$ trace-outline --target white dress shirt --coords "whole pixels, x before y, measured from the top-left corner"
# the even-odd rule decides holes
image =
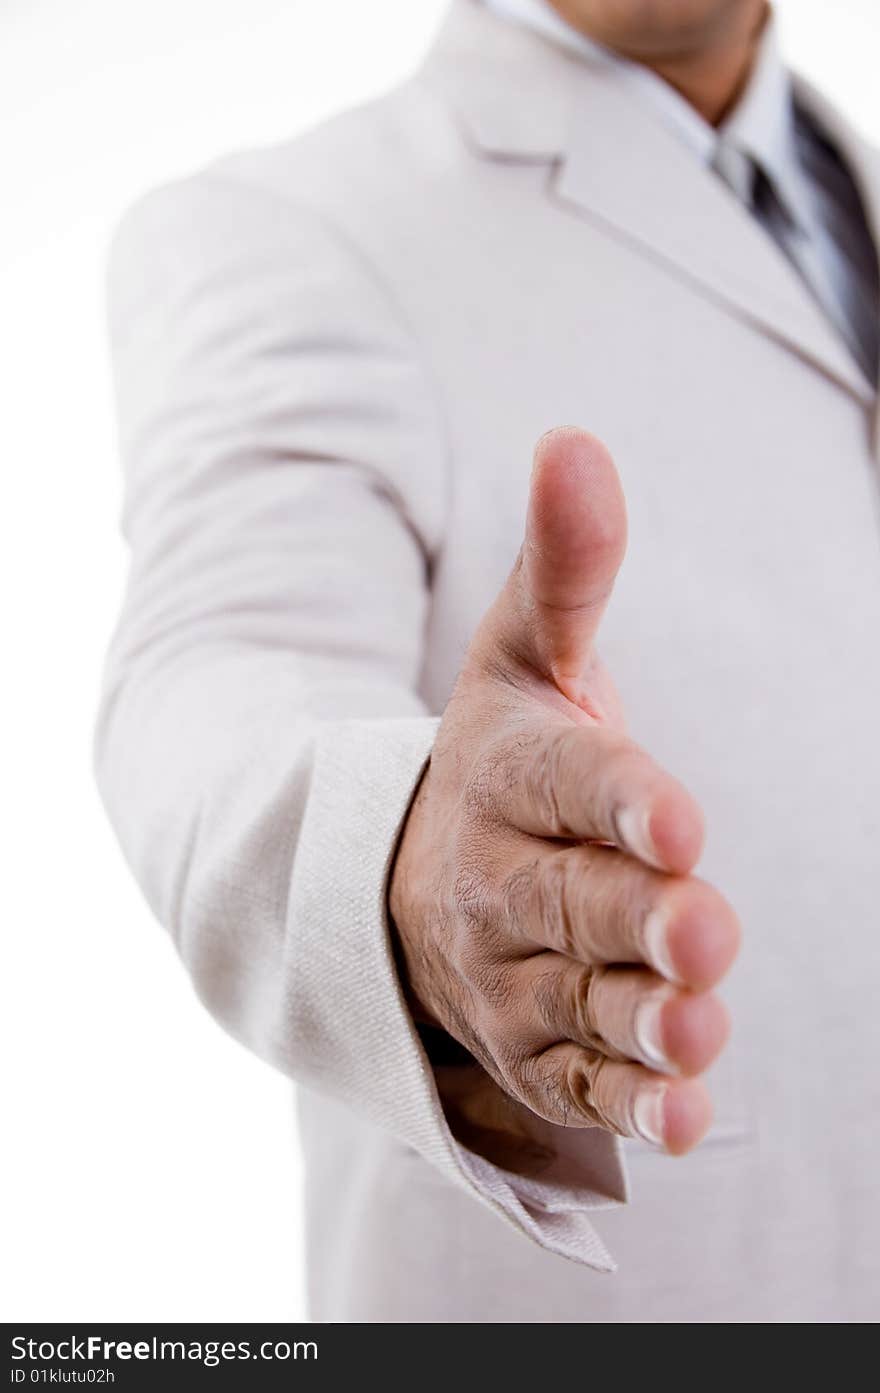
[[[789,74],[782,59],[774,14],[770,11],[750,78],[734,109],[716,130],[678,91],[649,68],[630,61],[595,42],[566,22],[547,0],[483,0],[498,15],[527,26],[615,74],[690,148],[697,159],[716,170],[763,223],[769,221],[752,203],[752,176],[756,167],[769,180],[788,226],[768,226],[848,345],[869,380],[876,383],[878,363],[877,260],[856,187],[837,153],[796,108]]]

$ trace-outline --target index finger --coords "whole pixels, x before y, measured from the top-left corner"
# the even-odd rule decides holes
[[[494,809],[507,823],[531,835],[567,840],[607,842],[653,868],[675,874],[688,874],[698,862],[704,838],[704,822],[699,806],[683,786],[626,736],[598,724],[580,725],[559,722],[531,736],[509,740],[493,753],[493,764],[500,773],[493,794]]]

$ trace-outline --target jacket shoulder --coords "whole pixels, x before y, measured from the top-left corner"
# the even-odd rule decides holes
[[[127,210],[118,226],[111,255],[132,240],[164,238],[172,228],[176,238],[196,237],[206,214],[213,218],[221,203],[229,217],[257,218],[261,206],[270,216],[282,207],[308,221],[325,220],[357,238],[358,225],[392,215],[396,206],[418,206],[420,192],[454,177],[456,160],[460,159],[461,139],[444,106],[428,88],[414,78],[388,94],[333,117],[291,139],[276,144],[233,152],[190,174],[152,189]]]

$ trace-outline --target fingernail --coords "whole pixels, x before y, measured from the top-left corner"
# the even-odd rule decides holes
[[[663,1009],[669,997],[668,993],[657,992],[648,997],[639,1004],[636,1010],[633,1023],[635,1040],[643,1062],[659,1070],[672,1073],[676,1072],[665,1052],[662,1040],[661,1018]]]
[[[635,1131],[645,1141],[652,1145],[660,1147],[664,1146],[664,1102],[667,1090],[664,1086],[659,1088],[646,1088],[639,1093],[634,1101],[632,1118]]]
[[[652,910],[645,921],[643,935],[646,954],[651,965],[672,983],[681,984],[681,979],[671,960],[668,943],[668,924],[665,916],[659,910]]]
[[[615,813],[615,822],[618,835],[625,848],[643,862],[657,869],[667,869],[660,860],[652,840],[649,827],[650,813],[645,809],[623,807]]]

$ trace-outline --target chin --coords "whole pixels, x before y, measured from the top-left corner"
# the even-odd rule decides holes
[[[738,30],[751,22],[758,24],[767,8],[765,0],[551,0],[555,7],[568,21],[605,45],[634,58],[649,58],[686,52],[723,38],[726,32]]]

